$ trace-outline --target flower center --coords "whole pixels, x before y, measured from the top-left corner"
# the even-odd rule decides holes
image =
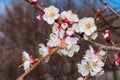
[[[63,40],[60,45],[61,48],[66,48],[67,46],[67,45]]]
[[[55,15],[55,13],[51,11],[50,12],[50,16],[52,19]]]
[[[86,70],[89,70],[91,68],[89,67],[91,66],[87,65],[85,66]]]
[[[89,24],[86,24],[86,29],[90,29],[91,27],[91,23],[87,23]]]
[[[98,65],[96,62],[93,62],[93,66],[96,68]]]

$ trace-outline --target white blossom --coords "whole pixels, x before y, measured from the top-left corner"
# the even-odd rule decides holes
[[[65,38],[66,39],[61,42],[61,49],[59,51],[61,55],[63,55],[71,57],[75,54],[74,53],[79,51],[80,47],[81,46],[77,45],[78,38],[74,37],[70,37],[68,36]]]
[[[61,17],[62,19],[66,19],[66,18],[70,21],[74,22],[78,22],[79,20],[77,15],[75,14],[70,10],[68,11],[64,11],[61,13]]]
[[[40,48],[39,47],[39,52],[43,57],[47,55],[48,53],[49,55],[49,51],[48,48],[43,45],[44,44],[39,44]]]
[[[101,72],[102,70],[103,72],[103,67],[105,63],[102,61],[102,57],[104,57],[106,52],[102,50],[98,51],[96,51],[96,54],[92,46],[89,46],[90,49],[86,50],[86,52],[85,57],[84,55],[82,62],[81,60],[81,65],[80,63],[76,65],[78,66],[78,72],[82,74],[82,76],[87,76],[89,74],[92,76],[94,76]]]
[[[86,53],[84,57],[82,57],[88,61],[91,60],[92,57],[94,57],[95,59],[94,50],[92,46],[89,46],[90,49],[86,50],[86,52],[84,53]]]
[[[51,6],[44,9],[45,15],[44,13],[43,18],[46,22],[47,21],[48,24],[53,24],[55,20],[59,17],[59,13],[58,15],[59,10],[55,7],[53,6]]]
[[[86,60],[82,60],[81,63],[82,64],[77,64],[78,68],[78,72],[82,74],[82,76],[87,76],[89,73],[90,68],[89,63],[88,65]]]
[[[76,37],[71,37],[67,36],[65,40],[65,43],[69,44],[67,45],[72,45],[77,44],[78,40],[80,40]]]
[[[102,68],[104,65],[103,61],[102,61],[98,59],[92,59],[89,63],[91,67],[91,68],[93,71],[98,73],[98,72],[102,71]]]
[[[74,45],[72,46],[70,47],[72,48],[66,49],[67,48],[61,49],[59,51],[62,56],[63,55],[71,57],[75,54],[74,53],[79,51],[80,47],[78,45]]]
[[[88,18],[84,18],[82,19],[78,22],[80,26],[79,27],[80,32],[84,32],[85,34],[85,35],[89,36],[95,32],[97,28],[95,24],[94,18],[90,17]]]
[[[52,33],[50,35],[50,39],[47,44],[47,45],[51,47],[55,47],[60,45],[60,40],[56,34]]]

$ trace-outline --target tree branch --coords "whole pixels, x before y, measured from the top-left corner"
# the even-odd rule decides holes
[[[54,52],[55,54],[55,50],[56,51],[60,48],[58,47],[54,48],[53,48],[49,54],[44,57],[40,58],[39,58],[38,62],[37,62],[32,66],[31,66],[29,70],[22,74],[17,80],[23,80],[23,78],[27,75],[35,68],[36,68],[37,64],[38,65],[47,58],[49,58]],[[101,48],[102,49],[115,50],[120,51],[120,47],[110,46],[106,46],[102,44],[92,41],[85,41],[88,42],[96,46]],[[99,11],[95,18],[96,20],[97,18],[106,8],[106,5],[110,11],[114,13],[114,14],[120,18],[120,15],[115,11],[107,4],[102,0],[100,0],[105,6],[101,11],[100,13]],[[37,8],[39,10],[43,12],[44,14],[44,9],[45,7],[41,5],[37,4],[39,3],[33,5],[31,1],[32,0],[24,0],[26,1],[30,4]]]
[[[107,46],[93,41],[85,41],[88,42],[96,46],[96,47],[100,47],[101,49],[105,49],[117,51],[120,51],[120,47],[112,46]]]
[[[103,5],[107,6],[109,10],[119,18],[120,18],[120,15],[111,7],[105,2],[103,1],[105,0],[100,0]]]
[[[102,9],[97,10],[97,12],[95,16],[95,22],[101,14],[107,9],[107,6],[106,6]]]
[[[48,58],[60,48],[58,47],[54,48],[50,51],[50,53],[44,57],[39,58],[38,62],[37,62],[31,66],[29,70],[22,74],[17,80],[23,80],[23,78],[27,75],[35,68],[43,61]]]
[[[39,10],[44,13],[44,8],[46,8],[42,5],[39,5],[38,3],[33,6],[35,7]],[[30,4],[33,5],[31,1],[32,0],[24,0],[26,1]]]

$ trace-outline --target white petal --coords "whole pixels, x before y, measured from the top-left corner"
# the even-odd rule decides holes
[[[94,54],[94,50],[92,46],[89,46],[90,49],[92,54]]]
[[[70,36],[74,34],[74,29],[72,28],[68,28],[66,32],[66,34]]]
[[[100,50],[100,55],[104,56],[106,53],[106,51],[102,50]]]
[[[88,40],[88,36],[84,34],[83,37],[85,40]]]
[[[45,61],[46,64],[49,60],[49,58],[46,58]]]
[[[77,24],[73,24],[72,27],[75,31],[76,32],[78,33],[81,32],[80,28],[78,27],[80,27],[79,23],[75,23]]]
[[[46,48],[43,44],[39,44],[40,48],[39,49],[39,53],[43,56],[45,56],[49,53],[47,47]]]
[[[65,30],[61,29],[59,33],[59,37],[63,39],[63,38],[65,34]]]
[[[81,77],[80,77],[78,78],[76,79],[78,80],[85,80]]]
[[[29,54],[27,52],[23,51],[23,55],[26,60],[29,60],[30,58]]]
[[[59,10],[55,7],[54,6],[50,6],[50,7],[44,9],[45,14],[43,16],[43,20],[47,21],[48,24],[53,24],[56,18],[57,19],[59,17],[59,13],[58,15]]]
[[[98,34],[97,32],[95,33],[94,33],[89,37],[93,40],[95,40],[97,38]]]
[[[98,74],[103,75],[104,74],[104,70],[103,70]]]
[[[87,36],[89,36],[93,33],[91,32],[88,30],[84,32]]]
[[[81,63],[83,64],[77,64],[78,68],[78,72],[82,74],[82,76],[85,76],[89,74],[89,69],[86,68],[87,65],[88,67],[87,61],[86,60],[82,60]]]
[[[82,65],[88,65],[86,60],[82,59],[84,60],[81,61]]]
[[[66,17],[67,12],[65,11],[64,10],[61,14],[61,18],[63,19],[67,18]]]
[[[85,69],[83,69],[85,70],[81,72],[82,76],[87,76],[89,73],[89,71]]]
[[[62,23],[61,26],[64,30],[65,29],[68,27],[68,24],[66,23]]]
[[[54,23],[54,19],[47,18],[47,23],[49,24],[53,24]]]
[[[104,66],[104,62],[102,61],[98,61],[98,65],[102,67]]]
[[[72,49],[76,52],[78,52],[80,50],[80,46],[78,45],[73,45]]]
[[[68,50],[65,49],[61,49],[59,50],[60,52],[61,53],[66,56],[68,54]]]
[[[30,62],[29,61],[25,61],[24,64],[24,69],[25,71],[29,69],[30,67]]]
[[[68,53],[68,56],[71,57],[74,55],[74,51],[72,50],[71,49]]]
[[[92,70],[90,70],[91,77],[92,76],[94,76],[98,73]]]

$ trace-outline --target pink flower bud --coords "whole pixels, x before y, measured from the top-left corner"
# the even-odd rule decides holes
[[[31,0],[31,4],[33,5],[37,4],[38,0]]]
[[[69,24],[71,24],[71,25],[75,23],[76,22],[70,21]]]
[[[57,27],[57,28],[60,32],[61,27],[59,24]]]
[[[116,59],[115,62],[116,65],[119,65],[120,63],[120,59]]]
[[[99,52],[95,50],[94,49],[94,54],[97,54]]]
[[[110,30],[105,30],[105,34],[109,34],[110,36]]]
[[[106,41],[110,41],[110,39],[112,38],[108,37],[107,36]]]
[[[106,41],[109,41],[111,39],[110,36],[110,30],[105,30],[104,37]]]
[[[38,20],[43,20],[43,14],[41,14],[36,17]]]
[[[30,63],[33,64],[34,64],[35,60],[31,55],[30,57]]]
[[[66,17],[63,21],[63,22],[68,23],[69,21]]]
[[[120,50],[118,53],[118,57],[120,57]]]
[[[76,36],[73,34],[69,36],[72,38],[74,38]]]
[[[50,52],[50,47],[51,46],[47,45],[48,52]]]

